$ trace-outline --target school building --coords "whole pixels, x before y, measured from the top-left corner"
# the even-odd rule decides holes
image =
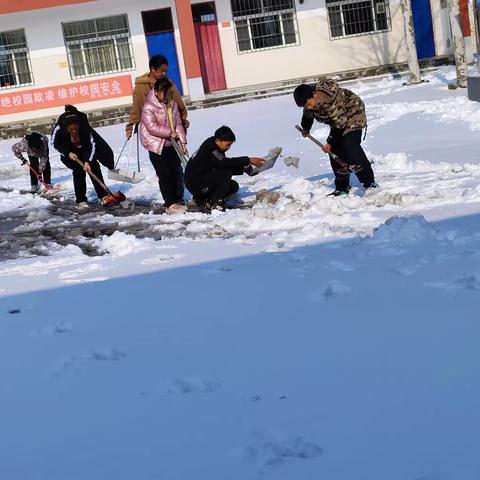
[[[0,3],[0,127],[25,120],[59,115],[65,103],[77,104],[85,112],[129,105],[135,77],[147,72],[149,55],[162,54],[169,59],[169,74],[187,100],[197,100],[214,93],[251,86],[402,63],[406,62],[403,21],[399,0],[219,0],[206,2],[201,0],[5,0]],[[444,57],[452,54],[452,42],[446,0],[411,0],[412,4],[418,55],[420,59]],[[470,32],[467,0],[461,0],[463,29],[469,46]]]

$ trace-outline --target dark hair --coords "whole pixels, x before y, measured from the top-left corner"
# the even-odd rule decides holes
[[[156,55],[152,57],[151,57],[149,61],[149,66],[150,70],[155,68],[155,70],[159,68],[163,65],[167,65],[168,67],[168,61],[166,57],[162,55]]]
[[[298,107],[304,107],[307,102],[307,100],[313,97],[314,91],[313,87],[309,85],[305,84],[300,84],[302,85],[297,86],[294,91],[294,99]]]
[[[163,92],[164,96],[166,96],[168,91],[172,86],[172,82],[166,78],[165,77],[156,81],[154,85],[154,90],[157,91]]]
[[[43,145],[43,139],[41,134],[35,132],[31,132],[33,133],[26,135],[27,143],[29,148],[36,150],[38,150],[42,149]]]
[[[69,114],[64,117],[63,122],[64,127],[66,128],[71,125],[75,124],[79,125],[79,123],[80,123],[78,118],[77,115],[73,114]]]
[[[214,134],[214,138],[223,141],[228,141],[235,142],[236,138],[234,132],[227,126],[222,126],[216,130]]]
[[[64,108],[65,108],[65,113],[70,114],[75,114],[79,111],[78,110],[75,106],[68,104],[66,104]]]

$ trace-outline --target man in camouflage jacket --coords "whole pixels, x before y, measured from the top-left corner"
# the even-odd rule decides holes
[[[303,108],[303,115],[301,123],[305,135],[309,133],[315,119],[330,126],[330,133],[323,149],[326,153],[333,152],[348,164],[350,170],[345,169],[335,160],[331,159],[332,168],[335,174],[335,195],[346,193],[350,190],[349,179],[349,174],[351,170],[355,172],[359,180],[365,188],[375,187],[374,174],[370,163],[361,145],[362,129],[367,127],[367,121],[365,111],[365,106],[361,98],[348,89],[340,88],[335,80],[327,79],[316,84],[315,88],[305,84],[298,86],[293,93],[297,105]]]

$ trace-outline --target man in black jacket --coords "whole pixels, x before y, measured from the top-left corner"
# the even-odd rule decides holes
[[[225,210],[224,199],[237,192],[239,188],[238,183],[232,179],[232,175],[240,175],[251,170],[254,166],[259,167],[264,164],[264,159],[260,158],[247,156],[228,158],[225,154],[236,140],[234,133],[229,127],[223,126],[216,130],[214,136],[205,140],[186,166],[184,178],[186,186],[193,196],[195,202],[210,210],[214,209]]]
[[[103,183],[103,177],[98,161],[109,169],[114,168],[114,158],[113,151],[107,143],[91,126],[86,115],[68,104],[65,108],[65,113],[60,116],[52,132],[52,142],[55,148],[61,155],[60,159],[64,165],[73,171],[74,186],[77,204],[82,208],[88,208],[86,193],[86,172],[93,172]],[[102,201],[109,195],[97,182],[92,180],[97,195]],[[83,162],[83,167],[79,164],[77,160]]]

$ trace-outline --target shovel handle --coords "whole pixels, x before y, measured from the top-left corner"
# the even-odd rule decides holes
[[[53,187],[52,187],[45,182],[42,178],[42,176],[29,162],[25,162],[28,166],[29,168],[37,178],[44,186],[46,189],[47,190],[53,190]]]
[[[319,140],[312,136],[313,135],[307,134],[305,136],[305,132],[303,128],[298,125],[295,125],[295,128],[303,134],[303,135],[321,148],[323,149],[324,145]],[[349,168],[346,162],[345,162],[339,158],[336,154],[332,152],[328,152],[329,156],[334,160],[340,165],[343,167]]]
[[[112,192],[108,189],[108,188],[98,177],[98,176],[91,171],[87,172],[89,173],[90,177],[96,181],[98,185],[100,185],[109,195],[113,196]],[[77,158],[75,161],[76,162],[83,168],[84,168],[84,162]]]
[[[181,161],[183,168],[186,168],[186,166],[188,162],[188,157],[182,152],[181,148],[176,139],[172,138],[170,140],[172,143],[177,154]]]
[[[126,139],[124,144],[118,157],[114,167],[116,169],[119,162],[122,156],[128,141],[130,140],[128,139]]]

